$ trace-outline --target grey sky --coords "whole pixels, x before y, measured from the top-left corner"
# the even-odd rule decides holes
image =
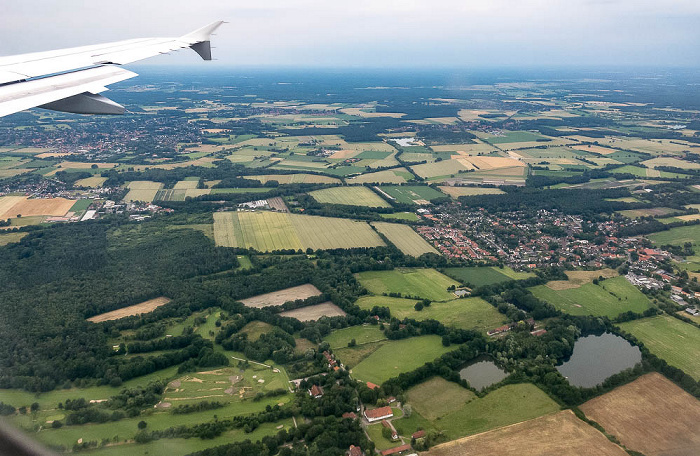
[[[359,67],[424,66],[577,65],[669,65],[696,66],[700,60],[700,0],[285,0],[118,0],[3,0],[0,16],[0,55],[5,55],[141,37],[179,35],[218,19],[228,20],[214,39],[216,65],[274,65]],[[147,62],[155,64],[183,63],[197,60],[195,53],[182,51],[177,55],[158,57]]]

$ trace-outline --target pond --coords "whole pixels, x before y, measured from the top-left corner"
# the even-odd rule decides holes
[[[631,368],[641,361],[641,353],[638,347],[632,345],[622,337],[609,333],[605,333],[599,336],[592,335],[580,338],[576,341],[572,355],[569,360],[556,368],[573,386],[582,387],[595,387],[609,377],[626,369]]]
[[[508,376],[506,372],[497,366],[487,357],[479,357],[460,370],[460,378],[467,380],[470,385],[475,389],[480,390],[499,382]]]

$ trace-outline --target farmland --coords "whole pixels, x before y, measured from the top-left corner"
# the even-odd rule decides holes
[[[409,372],[453,349],[449,347],[444,347],[439,336],[429,335],[387,342],[354,367],[351,372],[354,378],[366,382],[371,382],[379,385],[387,380],[404,372]]]
[[[424,269],[402,268],[389,271],[370,271],[359,273],[358,277],[363,286],[376,296],[385,293],[399,293],[404,296],[426,298],[435,301],[445,301],[453,299],[454,295],[446,290],[452,285],[459,286],[459,284],[434,269]]]
[[[649,299],[623,277],[615,277],[604,281],[597,285],[589,283],[576,288],[562,289],[555,290],[544,285],[533,287],[531,290],[535,296],[553,305],[558,309],[573,315],[589,315],[606,316],[613,318],[621,313],[629,311],[640,313],[651,306]]]
[[[694,455],[700,453],[700,436],[697,432],[697,425],[700,420],[700,402],[689,394],[658,373],[649,373],[630,383],[619,387],[610,392],[586,402],[580,407],[587,417],[602,425],[608,433],[614,436],[629,449],[640,452],[648,456],[675,455]]]
[[[301,321],[315,321],[323,317],[345,316],[346,314],[344,311],[334,304],[330,302],[309,306],[280,313],[281,316],[295,318]]]
[[[504,322],[504,316],[498,312],[495,308],[480,298],[467,298],[455,299],[445,302],[435,302],[419,311],[415,311],[416,300],[381,296],[367,296],[361,298],[355,303],[362,308],[369,310],[375,306],[388,307],[392,316],[400,319],[409,318],[419,321],[429,319],[434,319],[449,327],[454,327],[464,329],[475,329],[483,332],[501,326]]]
[[[642,342],[650,351],[670,364],[683,370],[695,379],[700,381],[700,329],[672,317],[666,315],[636,320],[620,324],[621,328],[633,335]]]
[[[492,194],[503,194],[504,192],[497,188],[471,187],[443,186],[439,186],[440,191],[456,199],[461,196],[470,196]]]
[[[216,212],[214,216],[214,233],[216,244],[220,246],[252,248],[261,251],[268,251],[284,249],[304,250],[308,248],[317,249],[368,247],[383,245],[380,237],[371,229],[367,223],[335,218],[271,212]]]
[[[398,202],[406,204],[414,204],[423,205],[428,204],[433,200],[447,197],[444,194],[428,186],[405,186],[381,186],[380,189]]]
[[[386,339],[383,332],[379,329],[378,325],[373,325],[365,324],[363,325],[353,326],[333,331],[323,339],[329,343],[332,349],[335,349],[347,347],[351,340],[355,340],[357,345],[380,341]]]
[[[348,183],[353,183],[362,184],[366,183],[387,184],[400,184],[412,179],[413,175],[403,167],[398,169],[394,169],[362,174],[362,175],[353,177],[347,180]]]
[[[432,448],[427,454],[431,456],[498,456],[506,454],[517,454],[523,456],[589,456],[593,450],[597,456],[627,456],[626,451],[606,438],[602,433],[579,419],[569,409],[557,413],[544,416],[438,445]]]
[[[129,183],[128,187],[129,191],[124,198],[124,201],[129,202],[139,201],[144,202],[152,202],[155,198],[158,192],[163,186],[163,184],[158,182],[144,181],[134,181]]]
[[[8,218],[20,216],[22,217],[41,216],[64,216],[72,207],[77,201],[63,198],[30,198],[23,196],[4,196],[0,198],[0,220],[4,220]]]
[[[283,304],[286,302],[300,299],[303,300],[313,296],[321,295],[321,291],[311,284],[306,284],[256,296],[239,300],[245,305],[249,307],[260,308],[271,306],[278,306]]]
[[[314,199],[320,203],[349,205],[354,206],[379,207],[391,207],[388,203],[367,187],[360,186],[335,187],[314,191],[309,193]]]
[[[138,315],[151,312],[157,308],[171,301],[165,297],[159,297],[134,305],[108,312],[88,318],[88,321],[96,323],[118,319],[134,315]]]
[[[496,267],[464,267],[460,268],[446,268],[444,273],[449,276],[460,281],[468,286],[475,287],[500,283],[508,281],[524,279],[535,276],[531,273],[520,273],[506,267],[501,269]]]
[[[408,225],[396,224],[380,222],[375,222],[371,224],[391,242],[405,254],[417,257],[425,253],[438,253],[432,246],[419,235]]]
[[[417,412],[430,421],[434,421],[447,414],[458,410],[466,403],[476,398],[476,396],[471,390],[464,388],[456,383],[448,381],[440,377],[434,377],[409,389],[407,395],[407,403],[411,404]]]
[[[688,226],[678,227],[669,230],[656,233],[649,235],[648,238],[658,246],[670,244],[673,245],[682,245],[689,242],[696,246],[700,245],[700,225],[692,225]]]
[[[28,234],[24,232],[12,232],[4,233],[0,230],[0,247],[12,243],[19,242],[22,238]]]

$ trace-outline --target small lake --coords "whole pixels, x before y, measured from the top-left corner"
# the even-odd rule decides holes
[[[641,361],[641,353],[638,347],[632,345],[622,337],[609,333],[605,333],[599,336],[592,335],[580,338],[576,341],[572,355],[568,361],[556,368],[573,386],[582,387],[595,387],[609,377],[626,369],[631,368]]]
[[[467,380],[470,385],[475,389],[480,390],[499,382],[508,376],[506,372],[497,366],[488,357],[481,357],[460,370],[460,378]]]

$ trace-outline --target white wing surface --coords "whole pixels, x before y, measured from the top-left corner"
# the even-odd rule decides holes
[[[211,60],[210,35],[224,22],[218,21],[178,38],[155,38],[135,39],[110,43],[4,57],[0,57],[0,117],[34,107],[39,107],[60,111],[87,114],[123,114],[124,107],[98,94],[108,89],[107,85],[137,76],[137,74],[117,66],[185,48],[192,48],[205,60]]]

